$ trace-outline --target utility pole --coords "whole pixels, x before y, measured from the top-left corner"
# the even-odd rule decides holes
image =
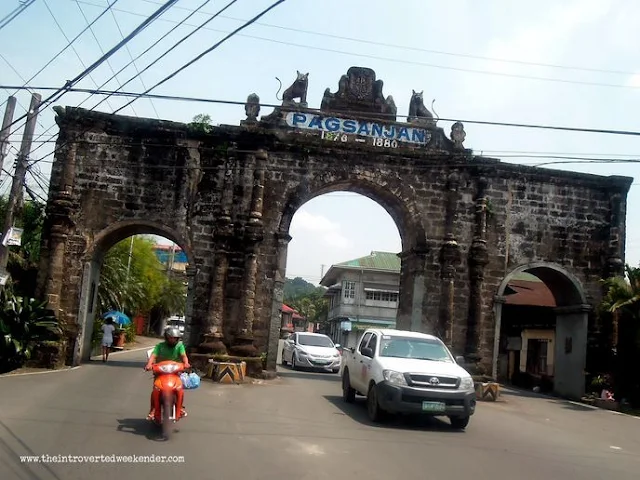
[[[24,132],[15,170],[2,232],[3,240],[13,226],[16,215],[22,207],[23,197],[23,191],[28,165],[28,160],[31,147],[41,100],[41,95],[33,92],[28,113]],[[0,276],[5,281],[0,283],[1,290],[8,279],[7,265],[9,254],[9,246],[0,242]]]
[[[321,280],[324,276],[324,272],[325,264],[321,264]]]
[[[2,175],[2,169],[4,164],[4,160],[8,152],[9,144],[8,140],[10,132],[10,127],[12,123],[17,100],[14,96],[9,96],[7,102],[1,131],[0,132],[0,178]]]

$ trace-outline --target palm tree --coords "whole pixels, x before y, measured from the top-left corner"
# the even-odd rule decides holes
[[[614,348],[618,342],[618,327],[621,314],[627,315],[637,321],[639,317],[640,309],[640,268],[632,267],[627,264],[625,267],[625,277],[611,277],[602,281],[605,288],[605,293],[600,308],[602,312],[607,312],[612,313],[613,327],[613,336],[612,341]]]

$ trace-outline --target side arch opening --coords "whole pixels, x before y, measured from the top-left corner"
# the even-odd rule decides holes
[[[140,335],[155,335],[161,332],[164,323],[170,318],[180,323],[184,333],[184,339],[188,342],[190,334],[193,289],[195,272],[192,252],[184,240],[171,228],[152,222],[133,220],[117,223],[98,233],[93,239],[84,257],[78,316],[80,331],[73,354],[73,363],[76,365],[100,353],[99,334],[94,327],[107,310],[124,310],[133,324],[130,328]]]
[[[495,332],[493,376],[502,381],[522,388],[553,392],[571,398],[579,398],[584,394],[589,311],[590,310],[583,287],[575,276],[559,265],[541,262],[520,266],[504,278],[498,290],[494,308],[495,318]]]

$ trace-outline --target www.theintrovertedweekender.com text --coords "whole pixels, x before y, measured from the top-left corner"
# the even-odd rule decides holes
[[[55,455],[41,454],[43,455],[20,456],[21,463],[184,463],[184,456],[150,455],[117,455],[113,454],[87,455]]]

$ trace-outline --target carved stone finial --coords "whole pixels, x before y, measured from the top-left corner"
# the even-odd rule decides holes
[[[409,111],[407,119],[407,123],[412,123],[433,126],[435,126],[435,122],[433,114],[428,110],[424,104],[423,91],[417,92],[412,89],[412,95],[410,100]]]
[[[257,118],[259,114],[260,110],[260,99],[258,95],[252,92],[247,98],[245,105],[246,120],[241,121],[241,124],[253,124],[257,123]]]
[[[454,144],[454,147],[458,149],[464,149],[463,143],[466,137],[466,132],[464,131],[464,127],[461,122],[457,122],[452,125],[450,137]]]

